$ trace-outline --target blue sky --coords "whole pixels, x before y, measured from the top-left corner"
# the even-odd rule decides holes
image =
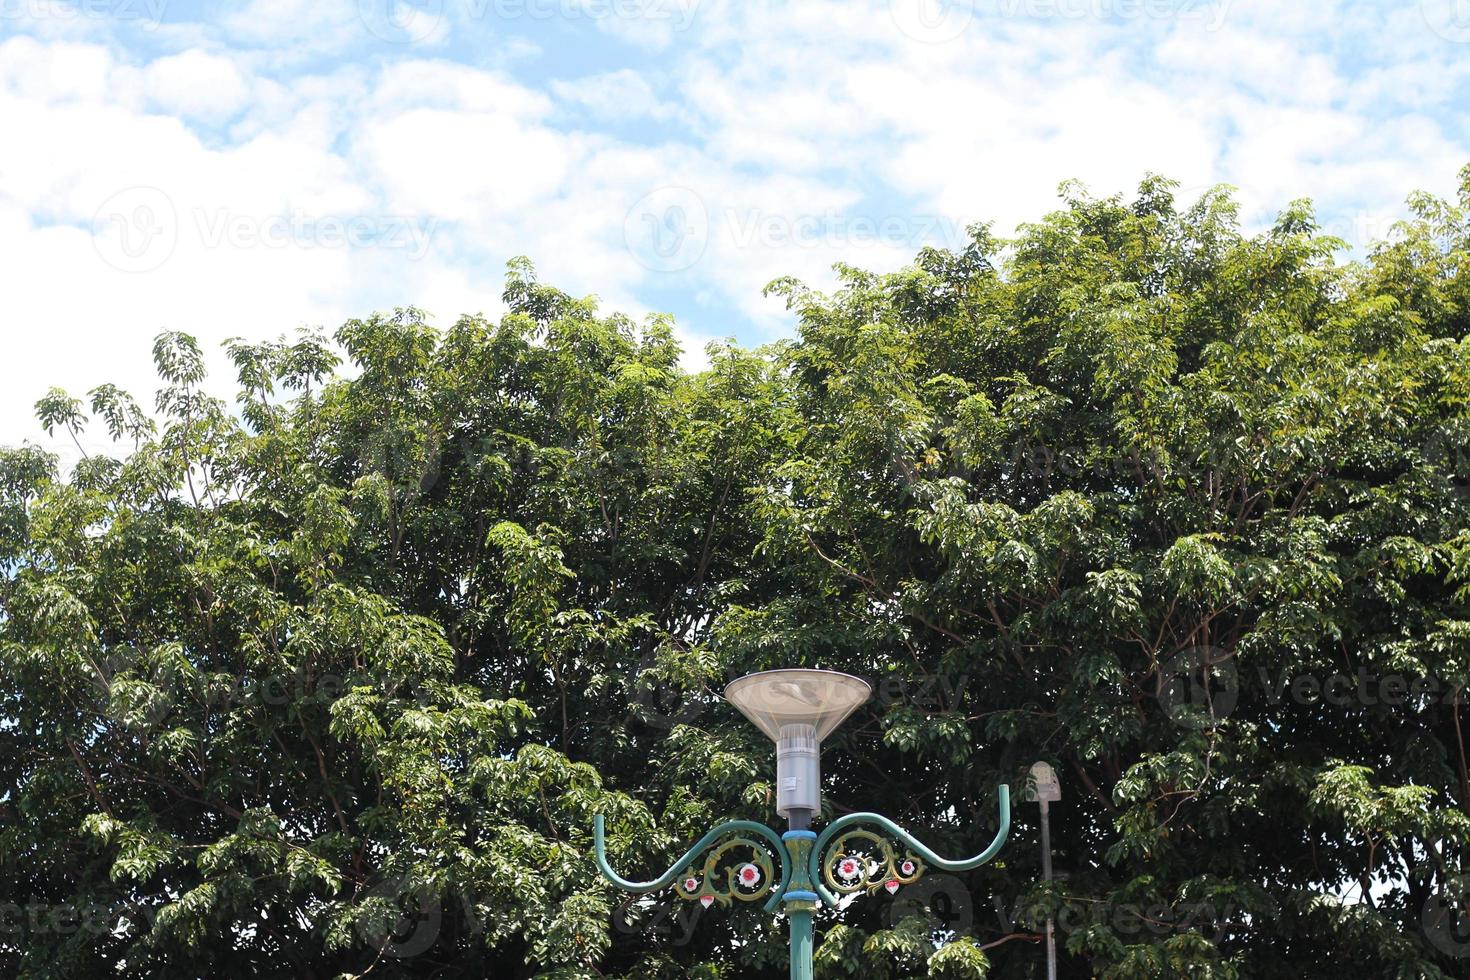
[[[1470,151],[1470,0],[1332,3],[1315,0],[870,0],[732,3],[709,0],[259,0],[230,4],[177,0],[0,0],[0,267],[9,323],[0,375],[0,444],[38,438],[29,407],[52,383],[79,393],[108,380],[149,393],[148,340],[162,328],[192,331],[211,348],[230,335],[261,338],[412,302],[449,324],[462,311],[497,315],[505,260],[529,254],[545,280],[635,315],[672,311],[694,366],[707,340],[731,335],[750,345],[790,333],[791,317],[761,286],[787,273],[824,287],[834,262],[895,269],[924,244],[957,245],[968,222],[990,220],[1002,235],[1054,206],[1059,181],[1078,177],[1099,194],[1130,190],[1150,170],[1179,179],[1189,197],[1220,181],[1238,186],[1247,225],[1259,228],[1293,197],[1314,197],[1325,226],[1360,248],[1386,235],[1411,190],[1450,194]]]

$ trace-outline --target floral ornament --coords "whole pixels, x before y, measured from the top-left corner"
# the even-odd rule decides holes
[[[775,876],[773,862],[765,846],[749,837],[733,837],[712,848],[702,863],[702,874],[689,873],[674,890],[682,899],[699,902],[706,909],[717,901],[728,907],[735,900],[748,902],[764,897],[772,892]],[[748,852],[749,860],[732,865],[730,858],[742,851]]]
[[[836,894],[852,894],[862,891],[873,893],[882,889],[893,895],[901,887],[917,881],[924,871],[924,864],[909,851],[900,859],[893,843],[885,837],[867,830],[853,830],[838,837],[826,846],[819,866],[827,886]]]

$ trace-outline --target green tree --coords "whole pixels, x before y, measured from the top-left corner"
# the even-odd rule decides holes
[[[511,264],[500,323],[467,317],[441,333],[412,308],[270,343],[231,342],[240,396],[233,407],[207,395],[201,351],[188,336],[163,334],[153,348],[162,385],[152,412],[109,385],[80,400],[55,391],[37,405],[48,432],[101,424],[126,452],[82,458],[68,474],[34,447],[0,453],[0,970],[23,977],[780,977],[786,972],[782,928],[759,912],[633,907],[599,879],[587,854],[593,813],[607,813],[615,866],[658,871],[719,817],[772,820],[772,747],[714,696],[730,676],[785,664],[841,668],[872,678],[878,695],[828,745],[826,806],[885,812],[953,855],[978,850],[994,832],[995,784],[1022,785],[1031,761],[1049,759],[1064,779],[1052,834],[1064,880],[1039,885],[1034,807],[1017,799],[1015,832],[999,861],[950,882],[949,919],[899,918],[890,902],[869,900],[820,918],[819,976],[1037,977],[1039,919],[1058,917],[1066,975],[1123,978],[1470,976],[1452,913],[1470,827],[1461,691],[1470,670],[1470,173],[1455,203],[1417,195],[1395,236],[1355,263],[1297,202],[1264,235],[1243,236],[1228,190],[1179,206],[1167,180],[1147,178],[1131,201],[1063,187],[1064,207],[1004,242],[977,225],[963,251],[928,250],[889,276],[842,266],[834,295],[776,282],[797,320],[796,338],[757,351],[714,345],[707,371],[683,372],[667,318],[636,323],[540,283],[527,262]]]

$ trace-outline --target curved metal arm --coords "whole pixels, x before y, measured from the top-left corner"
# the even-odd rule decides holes
[[[636,882],[622,878],[609,865],[606,858],[604,816],[599,814],[594,816],[594,853],[599,870],[606,879],[621,889],[638,894],[656,891],[668,886],[712,844],[720,838],[732,833],[751,833],[759,836],[772,845],[772,849],[779,858],[781,866],[781,878],[779,887],[773,888],[771,897],[765,905],[766,911],[772,911],[777,905],[786,886],[791,880],[790,860],[780,836],[764,825],[753,821],[739,820],[726,822],[708,832],[662,875],[652,881]]]
[[[829,844],[846,829],[856,824],[869,824],[877,826],[902,842],[910,852],[928,865],[943,871],[960,872],[972,870],[991,860],[1004,844],[1010,829],[1010,801],[1008,785],[1000,784],[998,791],[999,827],[993,840],[986,849],[974,857],[958,860],[948,860],[939,856],[887,817],[874,813],[853,813],[840,818],[828,826],[818,838],[811,851],[810,862],[810,875],[816,891],[826,905],[836,908],[837,900],[824,883],[825,852]]]

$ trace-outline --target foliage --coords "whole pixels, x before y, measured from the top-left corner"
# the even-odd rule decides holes
[[[962,251],[928,250],[887,276],[842,266],[835,295],[775,282],[799,323],[796,338],[755,351],[714,344],[705,371],[685,372],[667,318],[637,324],[542,284],[524,260],[511,264],[500,322],[467,317],[440,333],[412,308],[270,343],[230,342],[240,393],[234,408],[208,395],[201,351],[190,337],[165,333],[153,351],[163,385],[151,413],[111,385],[82,400],[54,391],[37,405],[48,432],[104,425],[120,457],[85,456],[68,472],[32,446],[0,451],[0,896],[8,896],[0,965],[18,977],[775,977],[785,975],[783,924],[752,907],[683,917],[684,931],[631,928],[588,857],[592,815],[607,813],[612,863],[629,874],[659,870],[720,817],[772,820],[772,747],[714,696],[730,676],[780,665],[828,666],[872,677],[879,693],[828,745],[826,814],[879,809],[952,856],[978,851],[993,835],[996,784],[1022,788],[1031,761],[1051,760],[1064,782],[1051,833],[1063,881],[1039,885],[1035,808],[1017,798],[1013,836],[1000,860],[962,878],[965,920],[896,919],[877,897],[819,917],[818,976],[1035,977],[1046,915],[1058,920],[1066,976],[1199,977],[1468,976],[1463,952],[1429,915],[1464,870],[1470,794],[1461,706],[1470,646],[1470,170],[1457,203],[1417,195],[1395,237],[1352,264],[1298,202],[1264,235],[1242,236],[1228,191],[1176,205],[1169,181],[1149,177],[1131,202],[1064,187],[1064,207],[1003,243],[979,225]]]

